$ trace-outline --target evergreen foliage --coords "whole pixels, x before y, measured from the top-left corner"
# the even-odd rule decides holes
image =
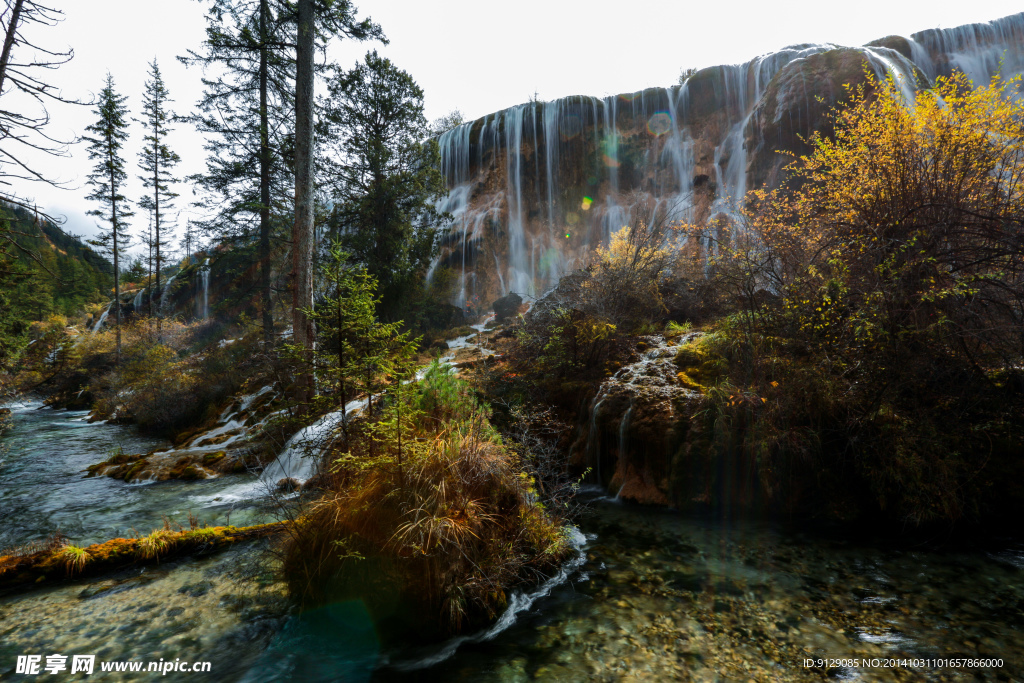
[[[108,73],[96,107],[98,120],[85,129],[93,135],[82,137],[88,144],[89,158],[97,163],[87,178],[94,191],[87,198],[99,203],[101,208],[90,211],[89,215],[97,216],[109,223],[109,228],[89,243],[111,253],[114,269],[114,305],[117,334],[117,355],[120,360],[120,329],[122,318],[120,299],[120,258],[128,243],[127,225],[126,220],[134,214],[130,208],[130,202],[122,193],[127,177],[122,151],[123,146],[128,137],[128,110],[125,104],[127,98],[115,92],[112,76]]]
[[[189,51],[180,61],[214,71],[217,75],[203,78],[205,93],[198,104],[199,113],[186,119],[207,136],[207,172],[189,178],[207,192],[200,205],[208,211],[208,219],[197,222],[197,227],[219,240],[235,244],[258,243],[258,249],[251,253],[259,267],[259,297],[265,339],[272,335],[272,243],[286,231],[292,213],[293,161],[292,103],[294,90],[294,60],[289,51],[293,40],[289,6],[277,0],[214,0],[208,13],[204,52]]]
[[[436,234],[443,217],[437,212],[434,202],[448,190],[440,169],[440,152],[423,113],[423,92],[410,75],[373,51],[349,73],[336,73],[329,83],[330,98],[324,102],[327,140],[333,141],[324,149],[330,191],[336,202],[330,224],[346,249],[380,281],[384,315],[394,315],[401,299],[425,272],[435,251]]]
[[[384,323],[377,318],[376,310],[380,302],[376,295],[377,282],[364,266],[353,264],[339,243],[334,242],[320,267],[321,283],[327,288],[314,309],[307,312],[317,328],[318,340],[313,356],[313,363],[322,393],[314,400],[315,404],[344,405],[358,396],[367,396],[369,412],[373,410],[374,396],[390,386],[389,391],[401,393],[401,383],[415,374],[413,360],[417,342],[401,331],[401,323]],[[342,423],[347,437],[348,421],[347,415]]]
[[[152,230],[147,240],[152,257],[152,269],[154,277],[154,291],[162,292],[161,274],[170,244],[169,232],[174,227],[167,214],[174,209],[173,201],[179,196],[171,187],[179,181],[173,174],[174,168],[180,161],[179,155],[167,146],[166,137],[171,131],[170,124],[177,117],[166,107],[171,101],[155,58],[151,64],[143,98],[143,123],[147,132],[143,139],[144,145],[139,157],[140,178],[148,192],[138,203],[139,207],[150,212],[152,219]],[[157,311],[157,330],[159,335],[161,311]]]
[[[112,282],[112,269],[109,263],[76,238],[68,235],[50,221],[36,216],[21,206],[14,205],[0,206],[0,221],[18,246],[0,245],[0,369],[9,367],[27,342],[32,323],[44,321],[52,314],[68,316],[80,314],[86,305],[106,301]]]

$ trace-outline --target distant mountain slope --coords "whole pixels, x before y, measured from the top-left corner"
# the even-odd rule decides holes
[[[45,320],[53,314],[72,316],[82,312],[87,305],[109,300],[113,271],[111,264],[77,238],[63,232],[59,227],[23,208],[0,203],[0,231],[4,231],[18,244],[17,248],[9,242],[0,242],[0,366],[12,358],[28,338],[32,322]]]

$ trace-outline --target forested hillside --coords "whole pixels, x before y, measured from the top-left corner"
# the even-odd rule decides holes
[[[110,264],[76,237],[66,233],[57,225],[21,207],[0,203],[0,229],[7,239],[0,244],[0,366],[9,363],[27,338],[32,322],[45,320],[52,315],[73,316],[84,312],[85,306],[108,299],[113,270]]]

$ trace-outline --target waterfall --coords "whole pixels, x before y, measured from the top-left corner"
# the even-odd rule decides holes
[[[209,281],[210,273],[209,268],[205,268],[202,272],[203,298],[202,297],[203,305],[203,320],[209,318]]]
[[[136,314],[138,314],[140,310],[142,303],[143,295],[145,291],[145,287],[140,288],[133,300],[133,307]]]
[[[197,270],[200,278],[201,296],[197,292],[196,301],[196,317],[202,320],[209,319],[209,279],[210,275],[209,258],[206,258]]]
[[[316,458],[307,456],[307,452],[323,453],[332,437],[333,433],[341,427],[345,421],[360,413],[367,405],[367,400],[363,398],[350,401],[343,409],[325,414],[313,423],[301,429],[289,439],[284,448],[275,460],[263,470],[258,479],[262,490],[272,490],[282,478],[293,478],[303,483],[315,474],[317,462]]]
[[[842,91],[842,83],[861,80],[865,65],[879,80],[892,76],[905,105],[912,107],[917,89],[931,86],[935,78],[958,68],[978,83],[985,83],[1001,68],[1005,78],[1024,72],[1024,12],[992,22],[883,38],[858,48],[825,43],[789,46],[739,64],[705,68],[678,85],[604,97],[571,96],[548,102],[525,102],[449,130],[438,139],[449,193],[438,205],[456,219],[429,274],[444,266],[454,271],[451,302],[462,307],[475,296],[498,296],[512,290],[525,295],[544,291],[590,256],[592,249],[636,217],[649,221],[705,220],[719,215],[734,222],[748,191],[776,180],[785,160],[776,150],[807,153],[798,136],[807,137]]]
[[[101,328],[108,316],[111,308],[113,305],[113,301],[103,313],[95,324],[91,332],[92,334],[96,334]]]
[[[163,289],[160,300],[159,308],[158,312],[162,314],[166,308],[167,304],[167,299],[171,291],[171,287],[178,273],[175,273],[167,282]]]
[[[999,69],[1005,80],[1024,72],[1024,12],[985,23],[970,24],[946,29],[932,29],[913,34],[909,39],[915,63],[932,79],[938,75],[948,75],[954,68],[962,71],[977,84],[987,82]]]

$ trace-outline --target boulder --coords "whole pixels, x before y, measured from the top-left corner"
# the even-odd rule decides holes
[[[494,311],[496,321],[503,322],[518,314],[519,309],[523,301],[521,296],[513,292],[509,293],[493,302],[492,307]]]

